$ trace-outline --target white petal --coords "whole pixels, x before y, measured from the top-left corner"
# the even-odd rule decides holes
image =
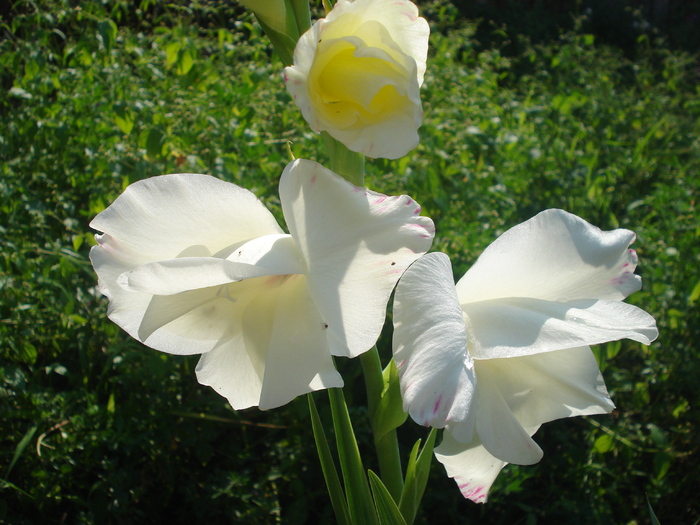
[[[520,423],[511,410],[498,387],[501,385],[490,377],[482,379],[480,363],[475,363],[477,378],[477,391],[475,403],[476,431],[480,441],[489,453],[502,461],[524,465],[537,463],[544,456],[541,448],[532,440],[531,435]]]
[[[146,264],[123,274],[117,280],[119,285],[128,290],[149,293],[155,295],[171,295],[190,290],[221,285],[256,277],[304,273],[306,269],[294,242],[290,235],[275,235],[261,237],[238,246],[229,253],[225,252],[219,256],[227,255],[228,259],[213,257],[183,257]]]
[[[199,258],[230,252],[253,237],[280,234],[281,230],[272,216],[251,192],[206,175],[179,174],[151,178],[129,186],[115,202],[95,218],[90,225],[106,233],[95,236],[99,244],[91,250],[90,257],[99,278],[99,288],[110,300],[108,316],[132,336],[161,351],[180,354],[191,354],[209,351],[230,335],[227,330],[232,302],[225,297],[228,288],[214,285],[239,277],[273,273],[268,270],[222,277],[222,265],[232,268],[230,264],[215,261],[204,262],[209,271],[198,273]],[[145,267],[133,274],[135,288],[153,292],[174,293],[170,298],[154,298],[152,294],[125,290],[119,283],[120,279],[128,285],[130,273],[138,268],[159,261],[168,262]],[[295,248],[280,263],[289,268],[299,268],[299,255]],[[280,251],[271,249],[291,241],[275,241],[270,236],[270,251],[276,253]],[[239,257],[237,269],[242,270],[241,262],[250,262]],[[199,292],[183,292],[196,287],[203,287]],[[271,267],[268,254],[265,267]]]
[[[191,174],[176,174],[149,178],[131,185],[106,209],[92,220],[91,227],[106,234],[97,240],[101,243],[96,249],[129,261],[131,269],[147,263],[183,256],[183,252],[200,256],[211,255],[229,246],[265,235],[283,233],[272,215],[252,193],[242,188],[207,175]],[[102,264],[109,264],[108,258],[100,257]]]
[[[220,252],[216,256],[224,257],[229,261],[251,265],[272,270],[278,275],[291,274],[301,274],[307,272],[303,257],[291,235],[285,234],[274,235],[274,234],[256,238],[237,246],[233,249]]]
[[[144,295],[150,298],[146,310],[139,313],[130,312],[131,316],[139,321],[136,332],[131,335],[152,348],[168,353],[185,355],[208,352],[234,337],[236,324],[250,300],[260,293],[265,293],[276,284],[277,276],[270,276],[242,281],[225,285],[194,290],[166,296],[154,296],[137,292],[129,292],[133,295]]]
[[[322,123],[316,116],[310,96],[308,85],[308,79],[315,55],[320,32],[326,20],[322,19],[317,22],[305,33],[301,36],[296,45],[294,53],[294,65],[284,69],[284,78],[285,84],[295,103],[300,109],[304,117],[314,131],[321,131],[323,127]]]
[[[343,387],[343,382],[333,365],[328,349],[325,326],[307,290],[305,276],[295,275],[281,279],[264,293],[259,293],[246,305],[244,314],[235,319],[237,334],[235,338],[202,357],[197,368],[197,376],[200,383],[211,386],[229,401],[235,410],[259,405],[262,410],[283,405],[299,395],[316,390],[333,387]]]
[[[372,192],[352,185],[329,170],[312,161],[297,160],[287,166],[280,181],[280,196],[286,222],[307,264],[309,290],[331,334],[332,354],[354,357],[366,351],[374,345],[383,326],[387,302],[392,290],[403,271],[430,247],[434,233],[434,226],[430,219],[419,216],[420,208],[409,196],[390,197]]]
[[[200,384],[210,386],[220,395],[226,398],[235,411],[259,405],[262,388],[262,374],[252,362],[244,344],[242,333],[239,328],[234,338],[202,355],[195,370],[197,378]]]
[[[528,429],[556,419],[576,416],[609,413],[614,407],[595,359],[588,346],[529,356],[504,359],[478,360],[476,366],[479,385],[490,384],[496,388],[520,424]]]
[[[422,84],[425,71],[428,48],[429,26],[426,20],[418,16],[418,10],[414,3],[407,0],[358,0],[352,1],[340,0],[326,18],[327,27],[323,38],[336,38],[344,36],[366,22],[377,21],[385,27],[395,43],[416,62],[418,73],[419,85]],[[336,20],[341,20],[340,24],[331,23]]]
[[[653,317],[637,307],[617,301],[574,300],[566,302],[559,302],[514,297],[510,298],[490,300],[462,305],[468,327],[471,354],[476,359],[488,359],[521,356],[618,340],[628,338],[648,345],[658,334]]]
[[[287,403],[297,396],[316,390],[343,386],[342,378],[335,369],[329,350],[326,334],[327,327],[308,292],[306,276],[295,275],[289,277],[277,287],[265,294],[259,294],[246,309],[243,320],[243,333],[249,353],[265,354],[265,368],[261,396],[259,405],[261,409],[275,408]]]
[[[137,332],[145,311],[151,299],[151,294],[135,293],[124,290],[117,282],[120,275],[133,269],[133,261],[140,256],[124,250],[118,251],[106,246],[115,246],[115,241],[111,240],[108,235],[95,235],[98,245],[93,247],[90,252],[90,260],[98,276],[98,290],[109,299],[108,317],[133,337],[137,337]]]
[[[418,424],[442,428],[448,421],[459,422],[465,420],[472,402],[475,380],[473,362],[467,350],[467,337],[462,313],[457,299],[449,258],[443,253],[431,253],[420,258],[409,267],[400,280],[396,290],[393,311],[394,330],[393,339],[393,353],[399,372],[404,408]],[[471,439],[471,427],[463,439]]]
[[[641,288],[641,279],[633,273],[637,263],[636,254],[627,248],[634,240],[634,232],[622,229],[604,232],[576,216],[560,210],[547,210],[527,221],[508,230],[486,249],[474,265],[456,285],[461,304],[511,297],[525,297],[553,301],[570,301],[580,299],[597,299],[620,300]]]
[[[477,436],[470,444],[462,443],[454,439],[448,430],[443,435],[443,440],[439,446],[435,448],[435,455],[437,459],[445,468],[448,476],[454,479],[464,497],[476,503],[485,503],[490,489],[496,478],[506,463],[492,456],[480,443]]]
[[[404,110],[393,111],[389,118],[382,119],[370,125],[364,124],[345,129],[328,130],[333,137],[347,146],[350,150],[360,152],[371,158],[381,158],[396,159],[402,157],[417,146],[419,142],[418,129],[422,120],[423,113],[420,105],[410,104],[406,101],[403,105]]]
[[[187,291],[172,295],[152,297],[143,315],[135,337],[153,348],[169,353],[182,354],[203,353],[209,351],[232,336],[233,318],[240,317],[245,306],[259,291],[266,291],[266,281],[277,277],[252,279],[220,286]]]
[[[187,291],[226,284],[251,278],[277,274],[274,270],[259,267],[252,265],[236,263],[222,259],[207,257],[202,258],[186,257],[161,261],[143,265],[132,271],[123,274],[118,278],[118,282],[125,290],[148,293],[154,295],[172,295]]]
[[[501,429],[502,437],[489,431],[476,434],[469,444],[458,438],[459,424],[448,425],[441,445],[435,449],[435,456],[445,467],[449,476],[454,478],[464,496],[476,502],[485,502],[488,491],[502,468],[507,463],[506,458],[529,441],[542,423],[561,418],[610,412],[614,408],[595,360],[589,348],[577,348],[526,357],[480,361],[475,362],[478,384],[476,403],[480,406],[485,396],[490,395],[497,402],[484,405],[477,417],[492,420],[503,416],[503,401],[521,427],[510,431]],[[484,440],[491,440],[495,437],[503,442],[507,454],[498,454],[498,445],[488,441],[489,447],[484,446]],[[506,423],[512,426],[513,420],[505,416]],[[477,427],[482,429],[493,422],[488,420],[487,425],[482,424]]]

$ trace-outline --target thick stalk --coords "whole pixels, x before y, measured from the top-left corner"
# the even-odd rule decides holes
[[[382,481],[397,504],[400,500],[403,489],[403,477],[396,430],[392,429],[379,437],[377,433],[377,425],[375,421],[375,415],[381,398],[384,385],[381,362],[375,345],[372,349],[360,356],[364,374],[367,392],[369,413],[373,432],[375,448],[377,453]]]
[[[321,134],[325,144],[330,161],[330,169],[353,184],[360,187],[364,186],[364,155],[349,150],[345,145],[331,137],[327,132],[323,131]]]

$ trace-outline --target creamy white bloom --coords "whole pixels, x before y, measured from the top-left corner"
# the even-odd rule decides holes
[[[313,161],[296,160],[286,167],[280,181],[280,202],[290,234],[285,234],[263,204],[249,191],[207,175],[189,174],[164,175],[134,183],[90,224],[101,233],[89,256],[99,277],[99,290],[110,299],[108,317],[135,338],[154,349],[173,354],[203,354],[196,369],[199,382],[213,387],[237,409],[255,406],[265,409],[281,406],[300,394],[343,384],[330,355],[354,357],[373,347],[384,323],[386,305],[395,283],[408,265],[429,249],[434,233],[432,220],[419,216],[420,207],[407,196],[389,197],[354,186]]]
[[[422,109],[419,90],[425,74],[429,32],[428,22],[419,17],[417,7],[409,0],[339,0],[327,17],[318,21],[298,41],[294,54],[294,65],[286,68],[284,76],[287,87],[306,120],[315,131],[326,131],[351,150],[362,153],[370,157],[399,158],[418,145],[418,130],[422,121]]]
[[[634,232],[622,229],[604,232],[573,215],[560,210],[548,210],[504,233],[490,245],[455,287],[449,257],[440,253],[429,254],[416,261],[406,272],[397,286],[394,307],[394,356],[399,370],[404,408],[417,423],[445,429],[443,442],[435,449],[436,457],[456,481],[465,497],[483,503],[493,482],[505,463],[532,464],[540,460],[543,452],[531,437],[543,423],[561,418],[610,412],[614,408],[589,345],[627,338],[649,345],[658,334],[653,317],[636,307],[620,301],[641,287],[641,278],[633,273],[638,259],[629,246],[634,240]]]

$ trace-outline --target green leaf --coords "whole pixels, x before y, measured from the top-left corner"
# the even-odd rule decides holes
[[[182,44],[180,41],[173,41],[166,45],[165,49],[166,53],[166,68],[170,68],[177,62],[179,54]]]
[[[613,437],[608,434],[603,434],[596,439],[594,443],[594,450],[600,453],[605,453],[611,451],[614,447],[614,441]]]
[[[116,406],[114,392],[112,392],[109,397],[107,405],[107,412],[111,414],[115,413],[115,404]]]
[[[118,30],[117,26],[111,19],[107,19],[99,22],[98,27],[98,31],[102,39],[103,44],[106,50],[109,52],[113,49],[116,43],[116,39]]]
[[[114,120],[117,125],[125,135],[129,135],[132,130],[134,125],[134,121],[128,116],[127,118],[121,117],[117,115]]]
[[[380,479],[373,471],[369,470],[368,475],[374,498],[379,519],[380,525],[406,525],[406,522],[389,492]]]
[[[124,102],[118,102],[113,105],[113,109],[115,113],[114,120],[117,125],[126,136],[132,131],[134,124],[133,114],[129,111]]]
[[[149,130],[146,139],[146,148],[148,157],[152,158],[156,158],[162,154],[163,144],[165,138],[165,134],[159,129],[154,127]]]
[[[379,439],[390,431],[400,426],[406,421],[408,414],[403,411],[403,403],[400,388],[398,370],[393,359],[392,359],[383,372],[384,387],[372,421],[375,439]]]
[[[650,518],[650,521],[652,525],[660,525],[660,523],[654,512],[647,495],[646,500],[647,498],[647,505]]]
[[[689,304],[692,305],[699,299],[700,299],[700,279],[696,284],[691,293],[689,299]]]
[[[27,431],[22,439],[15,448],[15,452],[6,472],[4,481],[6,481],[9,476],[12,469],[21,456],[24,451],[31,441],[39,425],[34,425]]]
[[[25,73],[23,79],[24,83],[30,81],[38,75],[40,71],[40,66],[35,60],[31,59],[25,64]]]
[[[667,473],[670,468],[673,461],[673,457],[667,453],[662,451],[655,454],[653,459],[654,475],[657,482],[661,480]]]
[[[410,454],[407,467],[403,493],[402,493],[399,505],[399,509],[407,524],[412,524],[414,520],[427,484],[433,453],[434,445],[437,433],[437,428],[432,428],[425,445],[419,454],[421,439],[416,442]]]
[[[180,51],[177,62],[176,69],[176,73],[180,76],[186,75],[192,68],[194,64],[195,56],[194,51],[189,48],[185,48]]]
[[[21,360],[26,363],[32,365],[36,362],[38,356],[38,352],[36,348],[33,344],[29,342],[25,342],[22,347],[20,354]]]
[[[349,510],[346,503],[345,498],[325,434],[312,394],[307,395],[312,423],[312,427],[319,458],[333,508],[339,525],[351,525]]]
[[[360,454],[355,437],[342,390],[337,388],[330,388],[328,391],[336,436],[336,441],[345,487],[352,524],[378,525],[378,519]]]

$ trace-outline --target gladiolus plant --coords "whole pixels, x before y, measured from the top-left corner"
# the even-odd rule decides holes
[[[314,436],[331,501],[339,524],[410,524],[415,520],[434,454],[466,499],[486,503],[489,490],[505,463],[528,465],[538,462],[544,453],[532,438],[542,424],[557,419],[610,412],[614,406],[589,345],[627,338],[649,345],[658,335],[653,317],[622,300],[641,288],[631,230],[603,231],[564,210],[547,210],[500,235],[455,286],[448,254],[429,253],[436,231],[432,220],[421,215],[420,196],[387,196],[364,187],[364,157],[397,159],[417,147],[423,111],[419,92],[426,73],[429,27],[410,0],[340,0],[312,25],[309,4],[303,0],[240,0],[256,17],[286,66],[280,76],[311,130],[322,133],[327,159],[322,162],[293,158],[280,175],[279,198],[288,234],[252,191],[205,174],[169,174],[134,183],[92,221],[97,243],[90,254],[102,294],[109,300],[108,317],[144,345],[169,354],[201,356],[195,372],[197,380],[223,396],[233,408],[275,409],[307,393]],[[358,358],[366,381],[369,416],[380,472],[365,471],[342,389],[344,382],[335,365],[334,357]],[[430,430],[405,461],[400,458],[397,430],[409,417]],[[337,448],[338,469],[311,391],[328,391]],[[380,355],[376,345],[384,325],[393,290],[393,355]]]

